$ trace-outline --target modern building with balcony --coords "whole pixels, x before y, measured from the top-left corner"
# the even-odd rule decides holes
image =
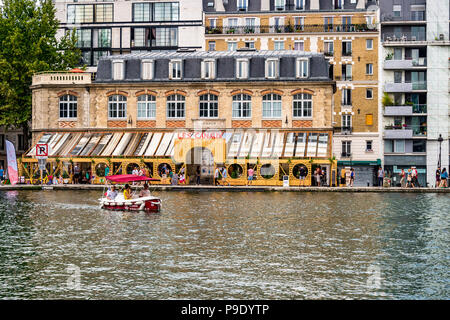
[[[69,0],[54,0],[56,15],[60,22],[59,36],[76,28],[78,40],[77,46],[81,49],[83,57],[82,63],[88,66],[90,72],[95,72],[99,60],[102,56],[155,51],[175,51],[180,48],[204,49],[204,34],[202,4],[201,0],[146,1],[112,0],[87,0],[83,1]]]
[[[203,8],[205,15],[205,47],[207,51],[272,50],[276,51],[291,50],[323,53],[328,60],[330,77],[336,81],[337,90],[334,96],[333,123],[334,127],[333,144],[334,156],[338,161],[339,168],[353,166],[356,171],[355,186],[373,185],[377,166],[381,164],[380,134],[378,125],[378,92],[379,88],[378,75],[378,58],[379,32],[377,20],[377,10],[372,10],[372,6],[376,5],[376,1],[360,0],[203,0]]]
[[[383,86],[380,96],[381,103],[380,116],[383,120],[381,124],[383,131],[384,166],[386,173],[396,178],[393,184],[398,184],[400,169],[408,169],[414,166],[418,169],[420,186],[435,186],[435,173],[438,165],[448,169],[449,163],[449,69],[448,60],[450,51],[449,30],[450,8],[448,0],[386,0],[380,2],[381,38],[381,48],[380,59],[384,60],[380,65],[381,82]]]

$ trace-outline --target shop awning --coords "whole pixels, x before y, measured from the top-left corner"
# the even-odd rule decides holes
[[[231,130],[197,131],[165,131],[117,132],[47,132],[42,134],[36,143],[49,145],[49,157],[68,158],[97,157],[124,157],[133,158],[170,157],[174,156],[176,141],[189,139],[196,140],[211,140],[222,141],[227,159],[240,158],[261,158],[298,157],[327,158],[331,155],[330,144],[331,137],[329,132],[321,132],[264,130],[235,129]],[[35,146],[33,146],[25,157],[35,157]]]

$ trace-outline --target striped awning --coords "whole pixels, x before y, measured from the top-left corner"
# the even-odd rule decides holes
[[[238,158],[247,158],[316,157],[321,158],[331,156],[330,132],[316,132],[294,131],[289,132],[276,130],[258,130],[234,129],[232,130],[221,130],[197,132],[174,131],[110,132],[45,132],[39,138],[36,144],[49,144],[49,157],[70,158],[95,157],[173,157],[175,142],[178,139],[221,139],[226,145],[227,159]],[[26,157],[34,157],[36,149],[34,145],[26,155]]]

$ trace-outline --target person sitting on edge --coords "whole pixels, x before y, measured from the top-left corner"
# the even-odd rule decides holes
[[[123,194],[125,200],[128,200],[132,199],[132,192],[131,188],[129,184],[126,184],[124,189]]]
[[[115,186],[113,185],[110,190],[108,190],[107,194],[107,198],[110,200],[114,200],[118,194],[118,193]]]
[[[149,187],[147,183],[145,183],[143,189],[140,191],[139,196],[140,197],[149,197],[150,195]]]

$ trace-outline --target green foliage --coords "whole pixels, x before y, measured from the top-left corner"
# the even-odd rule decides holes
[[[388,94],[389,93],[384,93],[382,100],[383,107],[384,106],[392,106],[394,104],[393,101]]]
[[[81,56],[80,50],[76,48],[76,42],[75,31],[68,33],[59,40],[55,39],[59,24],[55,16],[55,9],[51,0],[3,0],[3,6],[0,11],[0,126],[13,127],[22,127],[27,130],[28,124],[31,119],[32,97],[30,88],[33,74],[44,71],[63,71],[76,66],[80,62]]]

